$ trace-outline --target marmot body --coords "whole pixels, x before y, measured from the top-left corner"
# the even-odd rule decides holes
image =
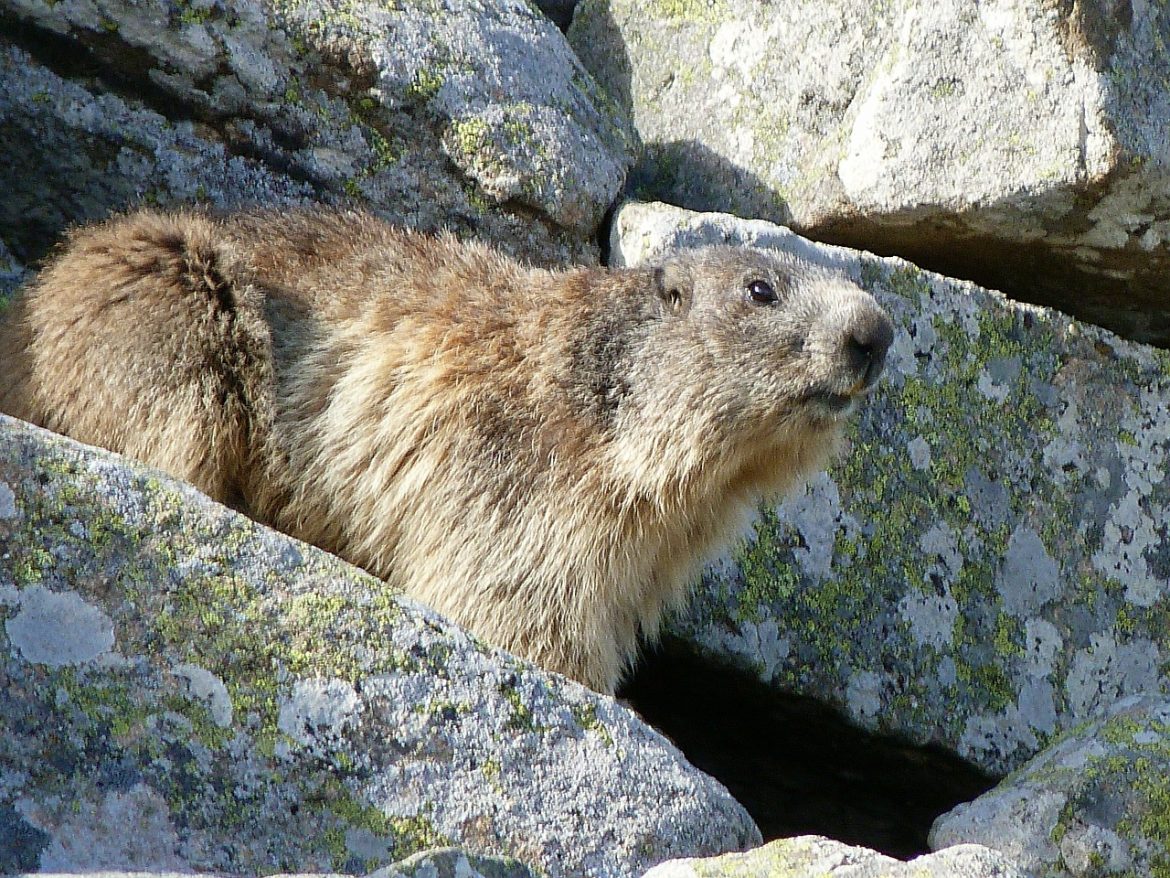
[[[834,445],[843,417],[878,378],[892,327],[872,298],[847,281],[795,259],[745,249],[715,248],[682,254],[653,269],[548,271],[523,267],[481,246],[401,231],[363,213],[256,213],[217,218],[199,213],[144,212],[79,231],[16,303],[0,332],[0,410],[162,468],[264,522],[339,555],[396,585],[492,642],[606,693],[613,691],[636,651],[639,632],[653,638],[666,608],[681,603],[700,564],[736,530],[761,496],[776,493],[821,464]]]

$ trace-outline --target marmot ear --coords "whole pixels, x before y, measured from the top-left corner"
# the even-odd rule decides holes
[[[693,296],[693,285],[691,275],[685,267],[674,261],[655,270],[656,292],[659,298],[663,313],[678,316],[682,316],[690,310]]]

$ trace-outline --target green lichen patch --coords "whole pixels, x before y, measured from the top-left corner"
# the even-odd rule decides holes
[[[213,19],[215,15],[215,7],[211,5],[205,7],[201,6],[196,6],[190,3],[178,3],[178,20],[181,25],[202,25]]]
[[[738,621],[761,621],[763,608],[770,606],[787,606],[798,592],[801,579],[791,563],[791,551],[795,546],[797,535],[781,527],[777,514],[771,506],[765,504],[760,511],[760,517],[754,526],[757,538],[743,542],[736,550],[734,557],[744,580],[735,595],[735,613]]]
[[[422,104],[428,103],[437,95],[445,80],[445,74],[440,70],[429,68],[420,68],[416,73],[413,81],[407,91],[407,96],[411,99]]]
[[[722,0],[654,0],[649,5],[648,11],[656,18],[670,22],[678,22],[712,24],[721,20],[724,14],[725,7]]]
[[[910,264],[903,264],[894,268],[872,259],[861,259],[861,286],[872,294],[889,293],[906,300],[919,308],[930,298],[932,290],[928,276],[918,268]]]
[[[530,102],[522,101],[506,105],[504,109],[504,120],[501,126],[501,130],[506,143],[513,147],[524,147],[538,154],[543,147],[536,139],[533,127],[533,119],[535,115],[535,108]]]
[[[1132,874],[1162,876],[1170,869],[1170,726],[1166,721],[1165,705],[1148,699],[1143,705],[1121,711],[1106,720],[1088,723],[1059,738],[1060,758],[1054,743],[1050,756],[1033,769],[1026,769],[1007,778],[992,796],[1021,789],[1042,792],[1057,792],[1067,797],[1054,825],[1048,830],[1048,837],[1059,846],[1069,833],[1087,825],[1099,826],[1120,836],[1127,844]]]
[[[509,729],[519,733],[532,733],[542,731],[543,727],[537,724],[532,711],[525,701],[521,693],[512,683],[505,681],[499,685],[498,690],[512,708],[512,714],[507,723]]]
[[[428,849],[450,845],[453,840],[436,830],[430,820],[423,816],[405,817],[390,817],[377,808],[364,804],[347,784],[339,779],[328,779],[323,783],[303,790],[301,800],[325,815],[325,827],[311,843],[315,852],[326,858],[331,868],[339,872],[358,873],[368,872],[383,864],[382,860],[355,856],[348,841],[353,830],[364,830],[376,842],[381,842],[394,860],[398,860]]]
[[[477,117],[472,117],[452,121],[450,128],[452,135],[449,141],[460,154],[467,157],[475,156],[482,152],[489,142],[491,130],[485,121]]]
[[[571,710],[574,718],[581,728],[598,736],[607,747],[612,747],[614,743],[613,738],[605,724],[598,719],[596,705],[589,703],[572,704]]]

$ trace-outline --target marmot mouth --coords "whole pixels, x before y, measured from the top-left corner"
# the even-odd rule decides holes
[[[870,388],[855,389],[844,393],[820,390],[807,393],[802,401],[814,414],[832,420],[840,420],[848,417],[856,410],[862,399],[868,395]]]

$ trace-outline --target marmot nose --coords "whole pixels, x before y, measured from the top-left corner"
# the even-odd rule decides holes
[[[848,328],[845,343],[845,354],[850,368],[866,388],[873,386],[880,376],[883,370],[887,352],[893,340],[893,325],[884,312],[875,309],[858,316]]]

